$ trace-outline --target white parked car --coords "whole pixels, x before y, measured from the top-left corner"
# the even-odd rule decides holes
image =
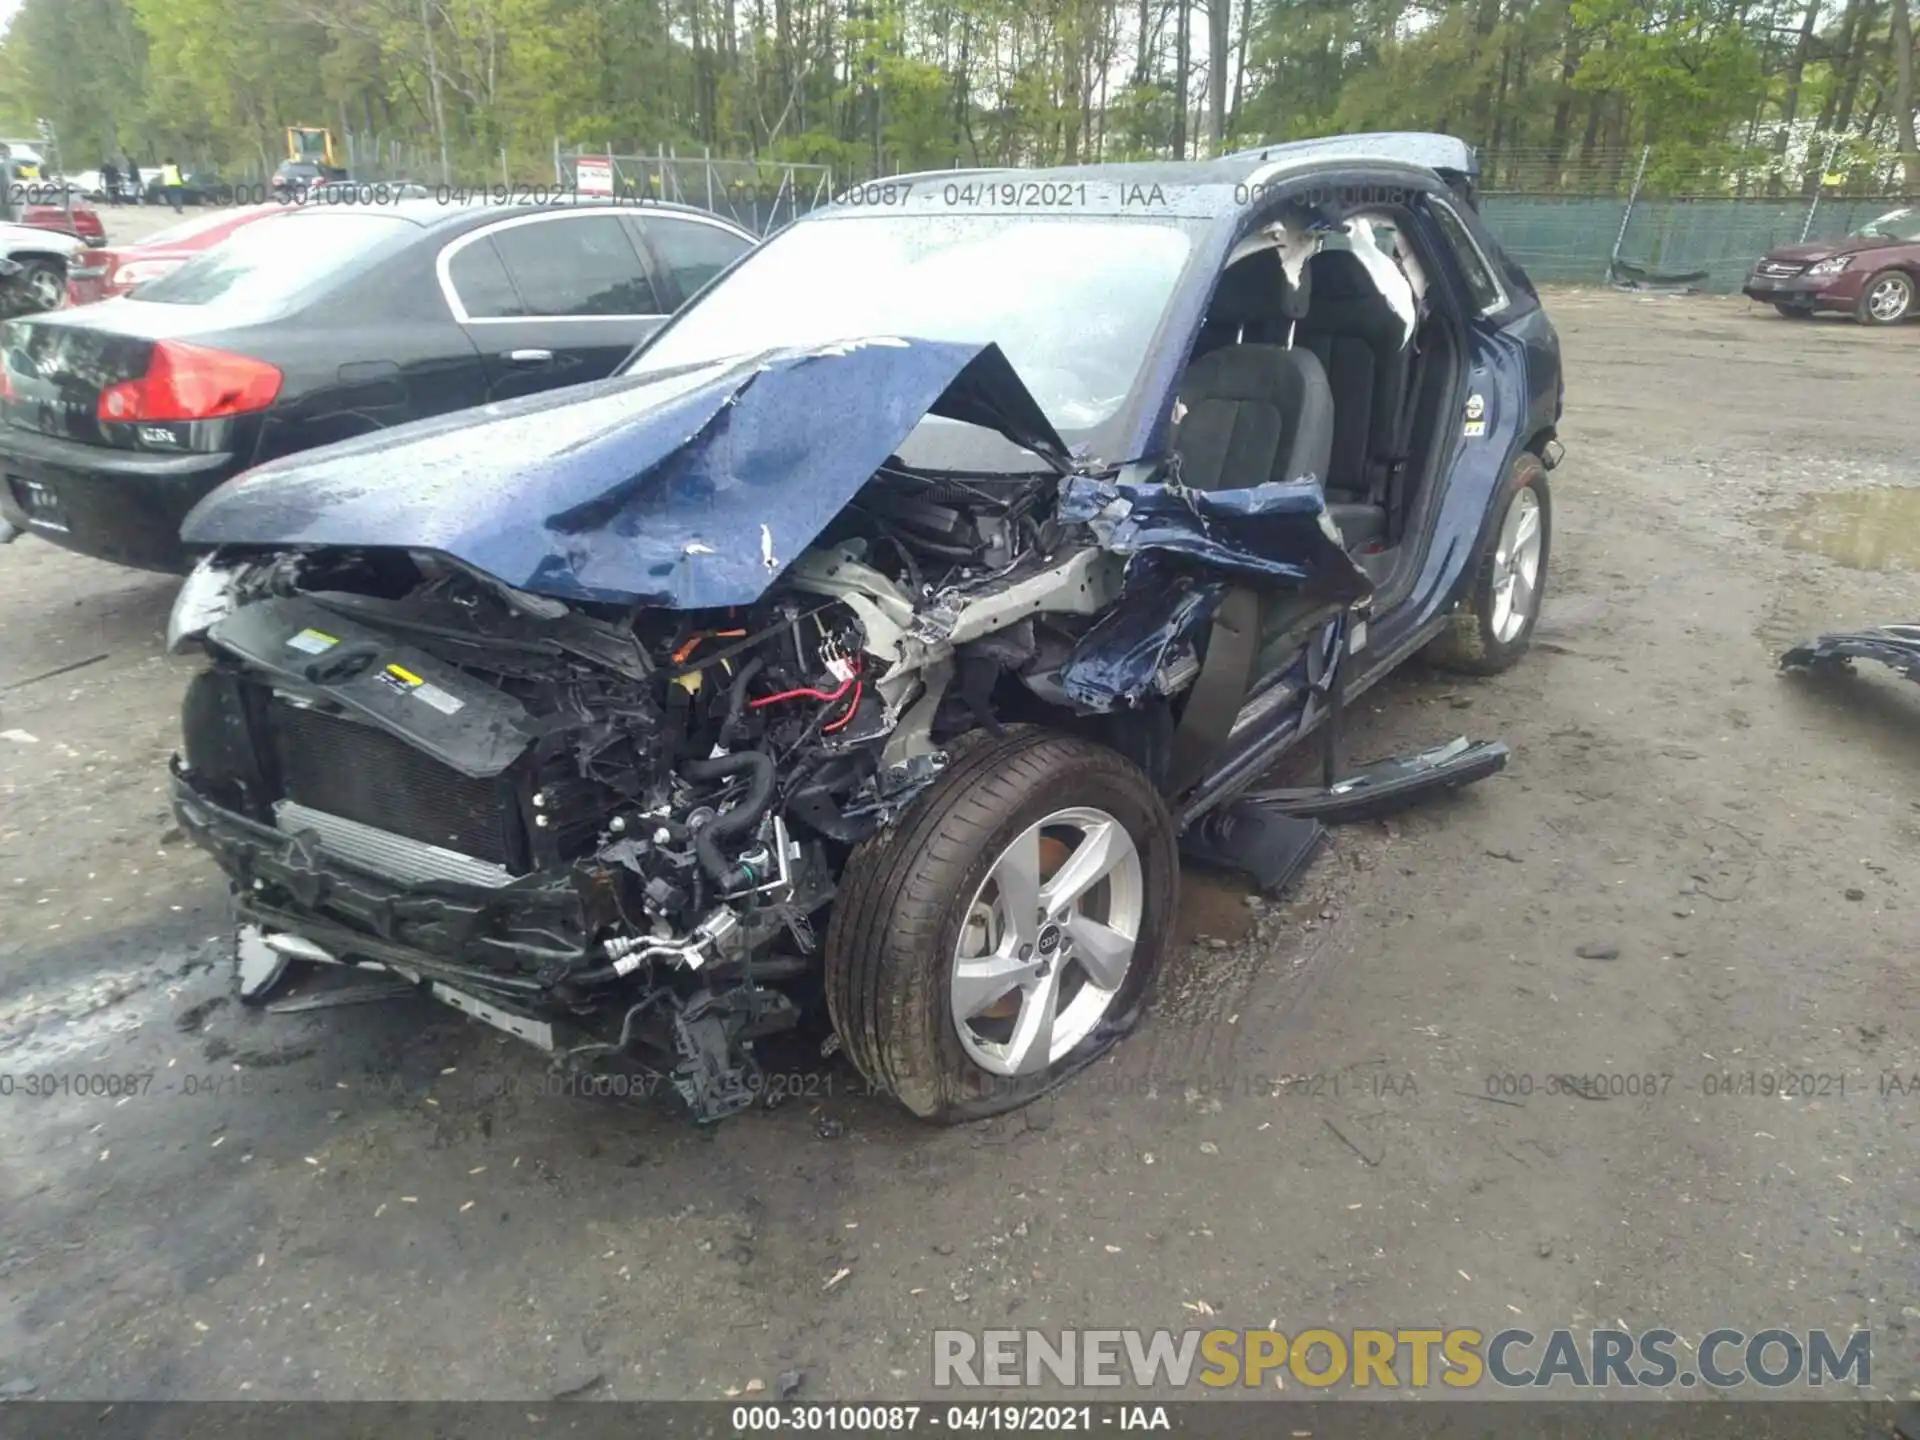
[[[107,198],[101,173],[97,170],[87,170],[74,174],[60,177],[50,183],[55,187],[64,187],[78,198],[90,201],[99,201]]]
[[[11,272],[0,276],[0,317],[55,309],[66,303],[68,268],[88,247],[78,238],[55,231],[0,222],[0,261],[10,262]]]

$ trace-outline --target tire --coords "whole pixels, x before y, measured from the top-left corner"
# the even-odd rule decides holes
[[[1103,745],[1034,727],[1009,727],[1005,737],[968,746],[893,828],[861,843],[846,866],[827,935],[825,970],[827,1008],[846,1055],[867,1079],[924,1120],[951,1125],[1014,1109],[1053,1088],[1103,1053],[1136,1024],[1170,939],[1178,902],[1179,872],[1174,824],[1160,796],[1140,769]],[[999,945],[988,945],[1002,900],[996,863],[1018,855],[1031,838],[1035,884],[1066,873],[1064,861],[1098,833],[1121,859],[1055,927],[1030,906],[1031,931],[1002,926]],[[1125,972],[1103,988],[1080,956],[1101,953],[1091,940],[1122,938],[1130,917],[1135,937]],[[1057,996],[1059,1029],[1047,1031],[1048,1046],[1026,1045],[1026,1065],[1013,1066],[1030,1007],[1046,992]],[[1027,964],[1029,951],[1037,973],[1001,992],[963,974],[962,966]],[[979,995],[999,995],[956,1020],[956,994],[966,980]],[[1128,861],[1114,829],[1132,843]],[[999,959],[982,952],[1006,946]],[[1036,943],[1019,947],[1022,932]]]
[[[1774,307],[1782,317],[1793,319],[1812,319],[1815,313],[1811,305],[1800,305],[1783,302],[1774,302]]]
[[[1915,296],[1915,280],[1903,271],[1889,268],[1876,273],[1865,282],[1856,309],[1856,318],[1864,325],[1893,325],[1905,320],[1913,313]]]
[[[43,261],[25,261],[15,283],[28,300],[29,308],[26,313],[39,313],[59,308],[65,303],[67,282],[63,270],[59,267]]]
[[[1542,606],[1551,552],[1551,500],[1544,463],[1532,452],[1523,452],[1513,463],[1467,595],[1450,618],[1449,625],[1426,649],[1426,657],[1435,664],[1468,674],[1493,676],[1510,668],[1526,653]],[[1537,514],[1538,553],[1533,568],[1533,582],[1516,626],[1500,603],[1500,591],[1512,569],[1505,549],[1516,508],[1533,508]]]

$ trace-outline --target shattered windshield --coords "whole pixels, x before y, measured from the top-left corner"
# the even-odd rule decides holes
[[[1194,245],[1196,226],[1192,221],[1098,217],[897,214],[800,223],[771,240],[671,324],[628,365],[629,374],[778,349],[881,335],[998,345],[1057,431],[1070,442],[1086,437],[1114,415],[1131,393]]]
[[[1911,242],[1920,241],[1920,213],[1909,207],[1903,207],[1876,218],[1861,227],[1854,233],[1860,237],[1885,238]]]

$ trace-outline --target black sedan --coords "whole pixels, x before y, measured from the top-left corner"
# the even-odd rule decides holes
[[[179,523],[198,500],[226,478],[266,460],[424,417],[603,377],[689,297],[755,243],[747,232],[706,212],[657,204],[465,205],[412,200],[391,206],[309,206],[236,232],[228,241],[125,298],[9,322],[0,337],[0,541],[28,531],[85,554],[148,570],[185,569]]]

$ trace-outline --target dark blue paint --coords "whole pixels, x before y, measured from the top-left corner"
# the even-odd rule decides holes
[[[1157,482],[1122,482],[1075,475],[1061,482],[1059,516],[1065,521],[1089,524],[1103,547],[1119,555],[1175,558],[1262,588],[1316,586],[1332,598],[1352,600],[1366,593],[1370,583],[1344,551],[1327,516],[1320,484],[1313,478],[1206,492]]]
[[[878,340],[770,355],[668,375],[636,376],[500,404],[382,432],[259,468],[213,493],[190,514],[182,531],[189,544],[416,548],[443,552],[521,589],[562,599],[697,608],[750,604],[825,527],[928,413],[987,425],[1057,458],[1065,448],[995,345]]]
[[[1169,651],[1180,642],[1197,643],[1229,588],[1225,579],[1169,574],[1151,559],[1130,566],[1122,598],[1081,636],[1068,660],[1058,671],[1059,684],[1076,705],[1095,713],[1136,704],[1146,696]]]

